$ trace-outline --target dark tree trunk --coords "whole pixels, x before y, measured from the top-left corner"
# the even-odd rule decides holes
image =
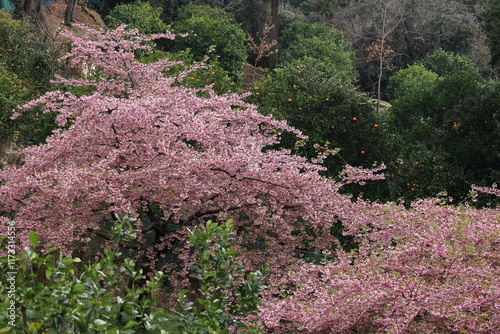
[[[65,13],[64,24],[68,26],[72,26],[71,25],[74,21],[74,12],[75,12],[78,1],[79,0],[67,0],[68,5],[67,6]]]
[[[29,14],[31,13],[32,1],[33,0],[25,0],[23,9],[25,14]]]

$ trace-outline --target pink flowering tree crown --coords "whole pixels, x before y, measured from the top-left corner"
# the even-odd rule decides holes
[[[273,289],[268,290],[259,315],[263,324],[277,333],[288,333],[297,331],[303,333],[491,333],[500,332],[500,212],[499,208],[479,210],[468,206],[451,206],[439,199],[417,201],[409,209],[393,204],[366,204],[359,214],[359,218],[346,223],[346,234],[353,236],[360,247],[351,253],[337,253],[337,258],[322,265],[307,264],[297,271],[290,271],[272,283]],[[494,187],[479,190],[491,193],[495,191]]]
[[[19,112],[40,104],[48,112],[56,111],[59,128],[43,145],[23,149],[23,166],[4,166],[0,173],[0,235],[6,235],[10,226],[15,226],[21,245],[27,242],[30,231],[37,231],[43,245],[60,247],[67,252],[76,251],[87,236],[108,237],[106,231],[116,216],[128,215],[137,218],[135,227],[140,231],[137,242],[125,246],[135,250],[142,264],[170,269],[170,280],[181,289],[188,281],[192,255],[184,242],[190,227],[209,220],[233,220],[241,261],[249,268],[265,265],[271,270],[259,317],[263,326],[277,333],[301,332],[306,333],[489,333],[500,332],[499,208],[478,210],[467,206],[451,207],[439,200],[427,200],[416,203],[410,209],[394,204],[376,204],[339,194],[338,190],[344,184],[376,178],[383,165],[370,171],[347,166],[341,176],[343,184],[321,177],[320,159],[312,163],[285,150],[274,150],[282,131],[299,132],[284,123],[262,115],[240,95],[216,96],[211,89],[190,89],[180,85],[189,72],[169,76],[169,69],[174,63],[167,59],[149,64],[139,63],[134,56],[135,51],[151,47],[143,42],[158,38],[174,38],[169,33],[147,37],[121,27],[113,31],[86,29],[85,35],[65,34],[74,44],[65,58],[73,64],[92,69],[92,75],[78,79],[58,79],[61,84],[92,87],[92,94],[80,96],[61,91],[50,92],[20,108]],[[344,233],[356,241],[359,247],[349,252],[341,250],[329,230],[339,221],[343,223]],[[305,262],[295,256],[300,249],[324,254],[328,261],[321,265]],[[498,195],[498,188],[474,189]],[[175,260],[161,262],[162,257],[175,255]]]
[[[153,266],[161,257],[172,253],[174,244],[185,236],[185,228],[209,219],[223,220],[234,219],[237,230],[237,239],[266,246],[245,248],[247,264],[255,266],[272,262],[276,268],[284,268],[286,264],[296,262],[294,256],[296,248],[321,249],[334,247],[335,241],[330,234],[330,226],[340,219],[349,219],[350,197],[337,193],[341,185],[319,176],[320,166],[283,150],[272,150],[273,145],[279,143],[281,131],[300,133],[285,123],[260,114],[253,105],[247,104],[239,94],[216,96],[210,88],[190,89],[180,85],[188,72],[175,76],[169,75],[169,69],[174,63],[166,59],[150,64],[143,64],[135,59],[134,52],[151,46],[143,41],[174,37],[170,34],[143,36],[122,26],[112,31],[83,28],[86,33],[81,38],[70,32],[64,34],[73,44],[70,52],[63,57],[73,64],[93,69],[93,75],[77,79],[57,79],[60,84],[93,87],[92,94],[80,96],[61,91],[50,92],[20,108],[20,112],[36,105],[43,105],[46,112],[56,111],[59,127],[44,145],[26,148],[22,152],[26,163],[21,167],[6,166],[0,173],[0,210],[3,222],[15,221],[21,242],[25,242],[30,231],[35,230],[45,244],[73,251],[84,237],[95,234],[106,237],[105,226],[116,216],[127,214],[137,218],[141,244],[135,246],[143,260]],[[7,224],[2,224],[0,232],[5,233]]]

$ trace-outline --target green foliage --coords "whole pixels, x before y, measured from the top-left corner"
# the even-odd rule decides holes
[[[316,81],[308,75],[309,66],[305,65],[298,68],[291,67],[279,69],[273,74],[254,87],[254,92],[250,100],[260,106],[259,110],[265,114],[272,114],[279,119],[286,119],[288,123],[304,132],[309,138],[309,142],[304,146],[297,148],[299,152],[309,157],[313,157],[324,151],[332,153],[334,149],[340,148],[340,152],[329,157],[325,163],[329,170],[328,175],[336,175],[343,167],[347,163],[357,166],[369,166],[375,161],[378,154],[376,147],[381,128],[377,115],[373,112],[373,108],[364,97],[356,93],[353,88],[334,81]],[[287,148],[294,148],[296,139],[285,137],[283,143]]]
[[[0,130],[3,135],[2,137],[8,134],[9,130],[12,130],[10,117],[12,114],[12,109],[20,103],[27,94],[27,89],[23,87],[17,75],[11,72],[0,64]]]
[[[24,83],[28,87],[38,92],[48,87],[48,83],[50,76],[50,67],[45,59],[44,52],[45,46],[41,43],[32,41],[28,30],[23,26],[21,22],[13,19],[12,16],[4,11],[0,11],[0,65],[4,66],[10,71],[16,74]]]
[[[12,323],[17,328],[21,328],[24,333],[124,333],[160,333],[163,324],[166,320],[164,311],[156,308],[155,293],[159,288],[164,275],[159,271],[149,279],[145,287],[138,287],[137,282],[146,278],[141,269],[137,270],[132,259],[123,257],[119,250],[120,244],[128,242],[135,237],[130,218],[126,216],[117,221],[111,232],[113,239],[112,249],[104,248],[102,256],[96,263],[85,265],[81,271],[77,268],[81,260],[77,258],[65,257],[54,248],[46,249],[39,247],[41,243],[36,233],[32,232],[29,237],[31,246],[14,259],[17,270],[10,269],[13,259],[7,256],[2,257],[0,263],[2,294],[0,298],[0,305],[4,310],[15,300],[15,313],[0,314],[0,325],[7,330],[13,330]],[[15,291],[6,292],[11,286],[11,280],[15,278]]]
[[[382,127],[378,116],[374,111],[373,107],[364,96],[357,93],[354,83],[355,73],[352,62],[354,58],[349,42],[344,39],[342,33],[330,27],[318,24],[297,22],[284,29],[280,45],[280,55],[283,65],[272,73],[260,83],[255,84],[254,91],[250,100],[259,106],[259,110],[265,114],[272,114],[279,119],[285,119],[291,125],[299,129],[309,137],[309,142],[296,148],[294,136],[284,136],[282,142],[285,147],[294,149],[299,153],[312,158],[321,153],[336,153],[329,156],[323,164],[329,169],[326,173],[330,176],[336,176],[346,163],[356,166],[371,166],[376,160],[380,161],[377,145],[380,141]]]
[[[4,66],[0,64],[0,140],[6,142],[10,141],[14,144],[37,144],[43,142],[53,129],[53,115],[42,114],[38,107],[28,111],[18,118],[14,120],[11,119],[15,107],[27,101],[35,96],[30,90],[23,85],[23,81],[14,73],[10,71]]]
[[[279,43],[279,51],[280,61],[285,65],[300,65],[304,62],[311,62],[311,59],[316,60],[316,65],[309,70],[317,70],[314,74],[315,78],[329,78],[333,77],[337,80],[345,83],[352,83],[356,76],[356,73],[353,67],[354,55],[351,44],[344,37],[342,32],[326,25],[306,22],[295,22],[284,28]]]
[[[213,46],[214,50],[208,54],[219,62],[220,66],[229,73],[232,79],[236,82],[240,82],[242,78],[242,68],[247,56],[245,44],[246,36],[238,24],[236,24],[232,16],[220,9],[207,6],[195,5],[187,5],[180,8],[177,19],[172,23],[172,31],[177,34],[190,34],[185,37],[177,37],[172,51],[176,52],[190,49],[196,61],[200,61],[205,57]]]
[[[500,161],[494,149],[498,143],[498,113],[495,109],[499,102],[498,97],[492,92],[498,89],[496,82],[478,82],[478,71],[468,58],[438,49],[416,64],[398,72],[390,78],[391,101],[392,107],[388,116],[388,123],[391,130],[387,137],[387,155],[389,162],[388,179],[393,199],[403,197],[410,199],[432,196],[441,191],[446,191],[453,197],[461,199],[467,195],[471,183],[485,185],[495,182],[493,175]]]
[[[44,141],[54,128],[53,115],[42,115],[37,108],[25,113],[22,117],[11,121],[12,109],[19,104],[22,104],[36,96],[47,88],[50,75],[50,67],[46,61],[43,51],[45,46],[31,42],[29,33],[20,22],[13,19],[11,15],[4,11],[0,11],[0,131],[0,140],[5,141],[9,138],[13,140],[14,132],[21,143],[38,144]]]
[[[478,76],[478,71],[473,62],[467,57],[452,52],[444,51],[443,49],[439,49],[430,53],[424,58],[419,61],[418,64],[422,65],[426,68],[442,77],[459,76],[467,80],[477,80]]]
[[[189,241],[193,248],[196,255],[196,262],[192,268],[199,283],[199,288],[191,294],[197,297],[194,302],[188,302],[188,291],[184,291],[179,294],[179,300],[181,311],[181,321],[182,333],[196,334],[207,333],[231,333],[238,329],[250,330],[252,334],[262,332],[253,325],[245,322],[245,317],[252,314],[256,314],[257,307],[260,303],[258,296],[259,292],[265,287],[262,282],[268,270],[257,271],[245,274],[244,268],[236,263],[237,253],[232,247],[232,237],[234,226],[232,220],[220,225],[214,222],[208,221],[206,225],[198,227],[192,231],[189,237]]]
[[[496,67],[500,67],[500,2],[493,0],[489,0],[489,6],[485,14],[486,19],[485,30],[487,38],[487,44],[490,49],[491,57],[491,64]]]
[[[226,70],[222,68],[218,61],[214,60],[208,61],[202,68],[193,69],[193,67],[199,64],[193,60],[193,56],[189,50],[188,50],[165,54],[170,60],[180,61],[184,64],[170,68],[169,73],[176,74],[185,71],[191,71],[180,84],[187,87],[194,88],[200,88],[211,85],[217,94],[221,95],[238,90],[238,86],[231,78],[230,73]]]
[[[306,66],[309,70],[303,73],[309,76],[311,82],[321,87],[330,86],[333,84],[352,85],[356,77],[356,72],[353,67],[354,55],[351,44],[344,38],[343,33],[331,27],[325,25],[306,22],[296,22],[284,28],[279,45],[279,52],[280,62],[285,66],[289,65],[294,66]],[[326,82],[327,79],[334,82]]]
[[[120,4],[112,9],[108,16],[105,17],[106,24],[112,29],[116,28],[125,23],[129,29],[138,29],[141,34],[148,34],[163,33],[168,29],[168,25],[164,23],[160,17],[162,12],[162,8],[153,8],[149,2],[136,1],[136,2],[129,4]]]
[[[433,72],[422,65],[415,65],[399,71],[391,77],[389,89],[391,92],[391,100],[393,104],[396,101],[402,104],[410,103],[414,101],[420,101],[425,98],[428,97],[430,92],[434,91],[439,77],[435,72]]]

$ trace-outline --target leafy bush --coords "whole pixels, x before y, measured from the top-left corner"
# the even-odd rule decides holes
[[[142,332],[159,333],[163,323],[167,320],[166,315],[161,309],[156,309],[155,293],[159,289],[163,274],[159,272],[149,279],[144,287],[137,286],[138,282],[146,279],[141,270],[136,269],[133,259],[124,257],[120,250],[120,245],[128,242],[136,237],[129,217],[117,220],[111,232],[113,243],[111,249],[104,248],[102,256],[97,262],[83,266],[81,270],[76,266],[82,261],[78,258],[65,257],[56,248],[40,249],[38,236],[33,231],[29,236],[31,247],[26,249],[18,256],[13,259],[7,256],[1,257],[0,266],[2,291],[7,291],[15,278],[15,290],[10,290],[9,295],[1,294],[0,304],[4,310],[9,305],[15,305],[15,311],[0,315],[0,323],[4,330],[17,332],[13,328],[22,330],[27,333],[137,333]],[[14,262],[18,269],[13,272],[9,265]]]
[[[136,1],[136,2],[129,4],[120,4],[113,8],[109,14],[105,18],[106,23],[112,30],[125,23],[129,29],[138,29],[140,33],[145,34],[163,33],[168,29],[168,25],[163,22],[161,18],[162,8],[153,8],[149,2]]]
[[[458,76],[463,78],[465,80],[478,80],[478,71],[472,60],[465,56],[439,49],[428,54],[417,63],[442,77]]]
[[[28,112],[21,118],[14,121],[10,119],[13,108],[35,97],[49,87],[50,69],[44,51],[45,45],[31,42],[29,31],[19,22],[13,19],[11,15],[4,11],[0,11],[0,118],[1,140],[5,142],[14,141],[14,133],[20,144],[37,144],[42,143],[54,128],[52,115],[43,115],[38,107]]]
[[[467,195],[471,184],[487,185],[496,181],[493,175],[499,163],[498,156],[491,151],[498,143],[498,116],[494,106],[498,106],[498,97],[493,95],[491,89],[496,90],[497,82],[479,82],[477,70],[468,58],[444,51],[438,50],[409,68],[401,70],[391,77],[390,82],[392,105],[388,118],[391,131],[387,138],[390,165],[388,172],[398,185],[389,185],[399,189],[393,194],[397,197],[404,196],[408,199],[431,196],[445,189],[451,196],[462,199]]]
[[[4,134],[5,135],[12,130],[10,117],[15,106],[27,98],[27,89],[21,85],[21,82],[17,76],[5,68],[4,66],[0,65],[0,128],[2,131],[2,139],[5,140]]]
[[[279,54],[280,62],[284,65],[299,66],[310,64],[308,69],[310,77],[315,81],[316,85],[321,86],[325,84],[324,80],[334,80],[335,83],[341,83],[346,86],[352,85],[356,77],[356,72],[353,67],[354,55],[350,42],[344,37],[342,32],[326,25],[306,22],[296,22],[284,28],[279,41]]]
[[[179,74],[183,72],[189,71],[189,75],[184,78],[180,83],[182,85],[186,87],[199,89],[209,86],[213,87],[213,91],[220,95],[226,94],[232,92],[238,91],[238,85],[232,80],[229,72],[221,67],[218,61],[214,60],[211,60],[200,67],[200,64],[194,60],[190,50],[187,50],[174,53],[167,53],[166,57],[171,60],[176,61],[181,61],[183,65],[174,66],[168,70],[171,75]]]
[[[195,301],[191,302],[186,301],[188,296],[188,291],[184,291],[179,294],[180,307],[182,312],[181,321],[182,332],[195,334],[210,333],[231,333],[238,329],[244,328],[254,333],[260,332],[254,325],[248,324],[252,321],[246,318],[250,315],[255,315],[260,301],[258,295],[264,287],[262,282],[268,270],[252,272],[245,275],[245,267],[235,262],[238,254],[232,247],[234,223],[230,221],[220,225],[214,222],[208,221],[206,225],[195,228],[189,236],[189,245],[193,247],[196,258],[192,268],[199,285],[198,289],[189,293]]]
[[[305,59],[301,66],[281,68],[260,83],[256,83],[250,100],[259,106],[259,110],[265,114],[271,114],[278,119],[284,119],[291,125],[303,131],[309,138],[305,146],[295,147],[297,138],[293,136],[285,136],[282,143],[285,147],[295,149],[299,153],[312,158],[321,153],[336,153],[329,156],[323,164],[328,167],[328,175],[335,176],[343,169],[346,163],[356,166],[371,166],[376,160],[380,161],[378,146],[381,136],[382,124],[367,99],[357,93],[355,89],[332,79],[323,81],[314,74],[317,69],[315,61],[309,62]]]
[[[221,9],[213,8],[209,6],[195,5],[190,4],[180,8],[176,19],[171,26],[173,32],[177,34],[189,34],[188,36],[176,39],[172,51],[175,52],[190,49],[196,61],[201,61],[213,46],[214,50],[209,55],[219,62],[220,66],[229,73],[232,79],[236,82],[241,82],[242,76],[242,67],[247,57],[247,53],[245,45],[246,35],[230,14],[225,12]]]
[[[50,67],[44,52],[46,46],[41,42],[33,40],[28,30],[22,25],[21,21],[14,20],[11,15],[4,11],[0,11],[0,64],[13,73],[14,73],[22,80],[23,84],[38,93],[49,87],[48,82],[50,78]]]
[[[258,105],[261,112],[265,114],[271,114],[276,118],[285,120],[291,125],[301,130],[309,139],[305,146],[295,147],[296,138],[292,136],[284,137],[282,145],[310,158],[316,157],[320,153],[332,154],[322,164],[328,168],[327,175],[336,176],[348,164],[367,167],[381,160],[379,146],[383,125],[368,100],[357,92],[354,84],[355,72],[353,65],[353,53],[349,43],[340,32],[330,27],[318,24],[297,22],[285,28],[280,43],[279,55],[283,65],[260,82],[255,84],[250,101]]]

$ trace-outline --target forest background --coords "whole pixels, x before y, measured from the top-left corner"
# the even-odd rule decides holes
[[[334,188],[343,199],[324,197],[337,205],[371,212],[361,228],[349,213],[343,219],[338,211],[333,225],[297,227],[285,213],[278,218],[280,211],[300,205],[287,203],[272,213],[273,219],[282,219],[291,239],[282,239],[272,227],[265,235],[249,233],[244,224],[257,212],[240,211],[235,225],[207,225],[191,234],[192,247],[203,249],[203,241],[196,246],[197,238],[216,239],[215,229],[221,235],[234,233],[243,239],[235,247],[244,254],[243,242],[253,251],[272,248],[270,238],[277,238],[281,247],[291,240],[289,252],[315,264],[301,270],[314,282],[297,283],[296,278],[268,278],[276,290],[265,297],[263,309],[269,311],[284,300],[311,309],[322,309],[317,300],[330,298],[328,306],[339,302],[316,291],[317,298],[311,301],[301,289],[309,285],[323,286],[325,273],[311,276],[328,251],[318,244],[327,229],[345,252],[356,252],[371,266],[374,242],[392,224],[387,221],[373,229],[375,213],[375,205],[397,205],[392,217],[401,228],[396,244],[407,247],[404,238],[405,214],[437,215],[426,222],[452,225],[456,232],[458,221],[484,224],[482,239],[492,242],[479,251],[476,243],[459,256],[455,248],[448,264],[433,264],[448,269],[462,256],[464,269],[471,256],[494,261],[482,267],[499,265],[485,253],[499,251],[494,239],[498,234],[498,198],[496,188],[485,189],[499,182],[500,150],[500,84],[498,80],[500,21],[499,1],[417,0],[301,1],[160,1],[124,3],[90,0],[84,3],[69,1],[68,5],[12,2],[12,15],[1,11],[0,101],[1,157],[4,166],[0,212],[5,219],[21,222],[23,209],[5,198],[12,195],[20,203],[32,195],[22,194],[20,176],[34,166],[30,159],[8,151],[23,149],[26,157],[43,156],[35,147],[43,147],[54,130],[71,128],[72,123],[60,125],[54,120],[75,102],[64,102],[59,111],[44,98],[49,91],[61,90],[79,97],[94,94],[94,87],[74,83],[91,79],[99,70],[60,59],[86,30],[77,25],[80,12],[93,27],[119,28],[123,23],[143,34],[160,34],[168,30],[183,37],[159,39],[156,48],[128,50],[143,64],[156,64],[166,59],[180,62],[169,66],[169,75],[182,79],[171,85],[197,90],[198,98],[222,99],[229,94],[249,92],[236,104],[252,103],[262,115],[285,121],[295,129],[269,122],[269,126],[282,129],[278,139],[260,142],[262,154],[275,151],[302,157],[306,163],[320,163],[316,173],[342,186]],[[270,312],[257,327],[286,332],[296,330],[318,332],[337,326],[339,333],[354,329],[372,331],[397,327],[403,317],[385,310],[381,314],[367,308],[349,315],[342,314],[353,305],[346,302],[345,308],[334,313],[345,322],[324,323],[306,312],[299,317],[293,308],[284,307],[281,316]],[[174,231],[195,223],[187,218],[170,220],[160,199],[154,199],[145,211],[139,212],[143,233],[163,225],[165,229],[156,231],[153,242],[156,248]],[[191,289],[205,297],[205,303],[194,307],[182,303],[184,321],[208,328],[202,320],[217,296],[217,279],[210,281],[216,292],[201,282],[200,272],[192,273],[198,280]],[[232,315],[221,322],[221,332],[242,321],[247,327],[258,303],[254,300],[262,278],[254,272],[253,290],[248,291],[248,306],[227,310],[227,305],[236,305],[237,295],[218,308]],[[406,331],[450,327],[453,317],[440,316],[418,309],[405,324]],[[463,328],[486,332],[499,326],[493,307],[487,302],[476,307],[483,310],[464,320]],[[197,221],[233,219],[231,202],[228,198],[223,216],[215,208],[194,212]],[[13,108],[39,97],[52,113],[34,104],[13,118]],[[28,232],[33,223],[17,223],[24,231],[24,241],[38,247],[38,237]],[[120,238],[89,225],[89,232],[106,242]],[[41,221],[35,231],[53,241],[56,225],[40,229],[47,221]],[[219,174],[245,181],[258,178],[219,168]],[[444,223],[443,204],[429,204],[430,197],[440,203],[446,198],[446,209],[457,221]],[[278,195],[268,190],[255,196],[261,204]],[[53,199],[28,210],[56,210]],[[201,258],[196,268],[224,265]],[[244,263],[247,273],[270,262]],[[145,326],[146,321],[128,320],[122,326]],[[24,326],[49,326],[35,317]],[[498,276],[482,278],[498,289]],[[307,176],[312,167],[294,161]],[[308,213],[302,212],[292,217],[305,223]],[[207,195],[209,199],[197,199],[205,204],[222,195]],[[178,254],[175,263],[193,264]],[[372,168],[384,178],[361,171]],[[67,27],[74,29],[73,38],[62,31]],[[184,140],[196,149],[198,139]],[[219,255],[238,262],[232,253]],[[342,201],[348,198],[359,207],[355,208]],[[292,271],[289,258],[281,264]],[[117,246],[130,245],[129,241],[118,240]],[[322,263],[323,271],[334,265]],[[136,295],[126,295],[140,304]],[[240,137],[250,143],[253,137]],[[375,252],[386,252],[381,245]],[[196,105],[201,101],[186,99]],[[261,181],[269,186],[275,181]],[[311,206],[311,211],[325,209]],[[82,293],[80,286],[72,293]],[[490,298],[499,292],[494,288]]]

